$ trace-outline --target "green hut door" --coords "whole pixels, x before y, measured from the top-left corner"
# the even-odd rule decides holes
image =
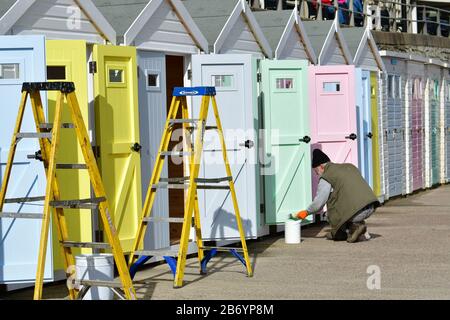
[[[439,129],[440,111],[440,85],[438,80],[434,80],[431,84],[432,85],[431,100],[431,127],[430,125],[431,133],[431,149],[432,153],[431,157],[432,171],[432,185],[439,184],[440,180],[440,152],[439,154],[440,146],[440,133]]]
[[[264,146],[263,173],[264,177],[266,224],[280,224],[287,221],[289,214],[306,208],[311,203],[311,168],[310,131],[307,92],[307,61],[270,61],[261,61],[262,84],[261,82],[264,126]]]

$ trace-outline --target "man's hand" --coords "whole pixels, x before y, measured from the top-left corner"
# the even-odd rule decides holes
[[[297,213],[293,213],[291,216],[292,218],[296,220],[300,219],[303,220],[307,218],[309,214],[308,211],[304,210],[305,211],[301,211]]]

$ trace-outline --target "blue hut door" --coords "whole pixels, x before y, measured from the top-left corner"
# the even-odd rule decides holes
[[[372,149],[372,127],[371,116],[370,73],[366,71],[362,71],[361,69],[356,69],[357,101],[357,106],[359,153],[359,164],[362,175],[370,186],[373,187]]]
[[[446,143],[446,174],[445,181],[448,182],[450,181],[450,79],[445,80],[445,137]]]
[[[143,200],[145,200],[155,162],[157,157],[162,136],[167,116],[166,89],[166,59],[165,54],[138,50],[139,105],[140,123],[140,134],[142,147],[141,154],[141,162],[142,192]],[[144,242],[145,249],[149,250],[165,248],[170,246],[169,228],[169,224],[157,223],[151,223]],[[169,198],[167,190],[161,190],[157,193],[153,209],[152,216],[159,217],[169,217]],[[163,177],[168,177],[168,167],[166,162],[162,174]]]
[[[45,41],[44,37],[38,36],[5,36],[0,38],[0,96],[2,97],[0,125],[0,177],[3,181],[3,177],[21,96],[22,82],[41,82],[46,80]],[[36,274],[42,220],[26,220],[0,219],[0,283],[11,284],[34,282]],[[34,153],[40,149],[37,140],[28,139],[19,142],[6,198],[40,197],[45,194],[46,180],[42,163],[34,160],[29,160],[26,156]],[[42,203],[6,204],[3,209],[4,212],[43,213],[43,201]],[[22,132],[35,132],[35,124],[30,105],[28,104],[22,126]],[[46,257],[45,280],[52,280],[53,274],[52,245],[49,239]],[[51,231],[48,239],[52,238]],[[45,95],[42,101],[46,101]]]
[[[388,125],[386,133],[388,147],[389,161],[388,183],[389,187],[389,198],[403,194],[404,162],[404,152],[403,148],[404,144],[404,140],[403,136],[404,132],[402,109],[401,77],[397,75],[388,75],[387,83],[388,93],[387,105],[388,121]]]

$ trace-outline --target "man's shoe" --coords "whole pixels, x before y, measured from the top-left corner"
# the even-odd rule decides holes
[[[341,241],[346,241],[347,237],[342,233],[338,231],[334,238],[331,232],[328,232],[326,235],[326,239],[329,240],[338,242]]]
[[[354,243],[358,242],[359,238],[367,232],[367,228],[365,224],[363,223],[353,223],[350,227],[350,233],[347,240],[348,243]]]

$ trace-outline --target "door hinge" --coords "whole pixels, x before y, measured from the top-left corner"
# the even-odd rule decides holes
[[[94,146],[92,147],[94,155],[96,158],[100,158],[100,146]]]
[[[262,82],[262,74],[261,73],[257,73],[257,82]]]
[[[260,204],[260,213],[265,213],[265,204]]]
[[[190,69],[188,69],[187,74],[188,80],[192,80],[192,70]]]
[[[96,74],[97,72],[97,62],[95,61],[90,61],[89,64],[89,73],[92,74]]]
[[[96,230],[95,233],[95,241],[98,242],[104,242],[104,234],[102,230]]]

